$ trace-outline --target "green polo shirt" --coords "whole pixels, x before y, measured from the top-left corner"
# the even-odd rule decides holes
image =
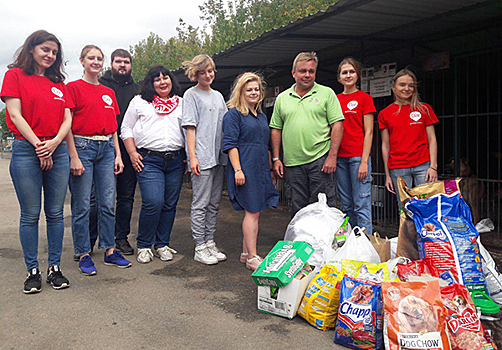
[[[344,119],[341,107],[335,93],[331,88],[315,83],[311,90],[301,98],[294,90],[296,84],[281,93],[276,99],[270,124],[271,128],[282,130],[282,142],[284,157],[284,165],[289,166],[297,166],[312,162],[326,154],[330,149],[331,124]]]

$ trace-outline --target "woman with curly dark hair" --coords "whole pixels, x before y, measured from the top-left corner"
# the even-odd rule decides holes
[[[163,261],[172,261],[175,250],[169,247],[171,231],[173,226],[184,173],[186,168],[186,157],[184,149],[185,139],[181,123],[182,100],[179,96],[179,87],[169,70],[162,66],[158,65],[150,68],[143,81],[140,94],[132,99],[125,114],[121,129],[121,135],[131,160],[133,167],[136,171],[142,198],[142,206],[140,215],[137,242],[138,253],[137,261],[141,263],[150,263],[155,255]]]

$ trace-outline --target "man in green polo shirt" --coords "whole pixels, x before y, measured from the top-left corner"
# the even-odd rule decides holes
[[[336,169],[337,154],[343,133],[343,114],[338,100],[333,90],[315,82],[318,60],[315,52],[303,52],[298,54],[293,63],[292,74],[296,83],[290,88],[284,91],[277,97],[270,125],[271,131],[272,154],[275,172],[281,179],[286,174],[286,185],[290,190],[290,196],[292,208],[291,215],[307,205],[310,199],[317,200],[317,193],[326,193],[329,205],[333,206],[335,191],[332,176]],[[283,146],[284,164],[279,157],[281,141]]]

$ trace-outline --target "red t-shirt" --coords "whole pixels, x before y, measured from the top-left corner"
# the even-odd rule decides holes
[[[378,120],[380,129],[388,129],[389,133],[389,142],[390,146],[388,164],[388,169],[404,168],[413,167],[424,163],[430,161],[429,146],[426,130],[427,126],[435,124],[438,120],[432,108],[427,103],[421,103],[425,110],[423,111],[416,110],[412,111],[410,105],[402,105],[398,114],[400,105],[393,103],[379,113]]]
[[[117,124],[116,115],[120,114],[114,91],[111,89],[100,84],[96,85],[86,82],[81,79],[67,84],[68,94],[73,101],[75,106],[72,110],[73,114],[72,131],[74,135],[83,135],[87,136],[100,135],[108,135],[117,132]]]
[[[12,68],[6,72],[0,94],[1,99],[5,102],[5,97],[11,97],[20,99],[22,116],[30,126],[34,133],[39,137],[47,137],[56,136],[59,131],[61,125],[64,117],[65,108],[72,108],[73,104],[71,100],[68,96],[66,86],[62,83],[55,83],[45,76],[33,75],[28,75],[18,68]],[[12,122],[8,109],[5,118],[10,131],[18,137],[23,137]]]
[[[343,136],[338,153],[338,157],[362,157],[364,136],[364,123],[363,116],[367,114],[376,113],[376,111],[372,97],[368,94],[359,90],[350,94],[344,94],[342,93],[337,96],[345,118],[344,123],[343,121],[344,129]]]

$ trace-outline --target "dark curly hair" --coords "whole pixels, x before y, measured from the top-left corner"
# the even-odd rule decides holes
[[[63,66],[63,54],[61,44],[55,35],[44,30],[38,30],[30,35],[25,41],[23,45],[16,51],[14,62],[7,67],[10,68],[20,68],[26,75],[34,75],[36,72],[36,63],[31,52],[35,47],[47,41],[52,41],[57,44],[58,50],[55,61],[50,67],[45,70],[44,75],[45,76],[55,83],[63,82],[65,78]]]
[[[155,78],[159,77],[161,74],[165,76],[169,76],[172,84],[172,88],[168,96],[171,97],[174,95],[180,95],[181,90],[177,82],[172,74],[168,69],[161,65],[157,65],[150,68],[146,74],[142,82],[140,94],[143,99],[149,102],[152,102],[156,93],[153,83]]]

